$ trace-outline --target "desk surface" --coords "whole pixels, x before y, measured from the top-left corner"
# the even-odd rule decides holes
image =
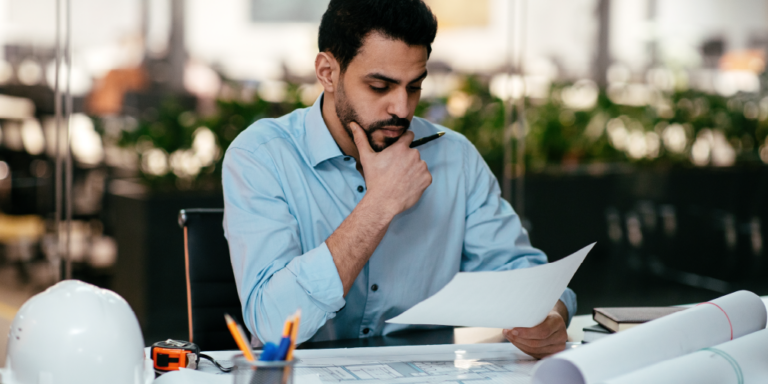
[[[404,332],[384,336],[361,339],[336,340],[332,341],[305,343],[301,345],[299,349],[321,349],[398,346],[422,345],[459,344],[492,343],[505,342],[500,329],[468,327],[461,327],[453,328],[447,327],[441,329]],[[590,315],[580,315],[573,318],[568,330],[569,339],[571,347],[577,347],[583,336],[582,329],[594,323]],[[239,351],[217,351],[208,354],[219,360],[228,360]],[[762,298],[768,310],[768,295]]]
[[[422,345],[461,344],[492,343],[507,342],[501,334],[501,329],[472,327],[459,327],[455,328],[447,327],[442,329],[430,330],[421,330],[401,332],[384,336],[356,339],[350,339],[303,343],[297,348],[302,349],[322,349],[397,346]],[[582,328],[594,322],[588,314],[574,317],[569,330],[569,341],[580,342],[583,335]]]
[[[352,339],[305,343],[298,347],[304,349],[373,347],[388,346],[423,345],[458,344],[493,343],[506,342],[505,338],[501,334],[501,329],[490,328],[464,327],[452,328],[448,327],[443,329],[414,331],[404,332],[383,336],[360,339]],[[597,324],[589,314],[574,316],[568,328],[568,342],[581,342],[583,338],[583,328]],[[761,296],[763,301],[768,311],[768,296]]]

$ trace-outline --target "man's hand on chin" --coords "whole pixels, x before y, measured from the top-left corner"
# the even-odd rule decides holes
[[[568,315],[567,308],[559,299],[556,305],[543,322],[536,326],[531,328],[522,328],[504,329],[502,333],[507,339],[525,353],[535,358],[540,359],[564,350],[566,345],[567,335],[565,320]]]

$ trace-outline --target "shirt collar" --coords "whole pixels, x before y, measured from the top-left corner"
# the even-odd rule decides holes
[[[325,94],[321,94],[309,110],[305,117],[306,140],[305,144],[306,152],[313,167],[315,167],[322,162],[329,159],[343,155],[338,145],[332,136],[322,117],[322,101]]]

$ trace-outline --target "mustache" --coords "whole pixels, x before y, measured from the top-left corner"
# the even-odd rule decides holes
[[[396,127],[404,129],[408,129],[410,125],[410,121],[405,118],[400,118],[396,116],[392,116],[391,118],[384,120],[377,121],[369,125],[368,132],[371,133],[377,130],[384,129],[382,128],[388,126],[392,127]]]

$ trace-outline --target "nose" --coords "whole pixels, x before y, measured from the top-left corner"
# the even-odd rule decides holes
[[[408,114],[408,94],[404,87],[402,88],[390,93],[390,99],[387,111],[390,115],[396,116],[400,118],[407,118]]]

